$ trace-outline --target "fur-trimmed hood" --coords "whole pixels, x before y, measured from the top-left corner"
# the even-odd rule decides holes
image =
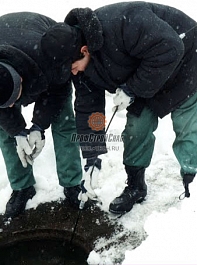
[[[38,95],[41,91],[43,91],[47,90],[48,84],[45,76],[41,70],[35,62],[26,54],[20,50],[10,45],[0,45],[0,61],[6,63],[7,63],[13,67],[19,74],[23,79],[23,81],[24,93],[30,96]]]
[[[63,21],[71,26],[80,28],[84,36],[87,47],[88,45],[88,50],[91,55],[93,55],[89,64],[85,71],[85,75],[88,77],[94,76],[94,83],[107,90],[111,92],[114,92],[116,88],[116,85],[110,77],[106,70],[106,67],[102,65],[102,64],[98,58],[100,57],[94,56],[96,52],[100,53],[104,45],[103,28],[101,23],[95,11],[94,11],[89,8],[76,8],[71,10]]]
[[[66,23],[71,26],[75,26],[79,27],[82,31],[87,42],[87,45],[90,53],[99,50],[103,45],[103,33],[102,26],[99,20],[94,11],[89,8],[75,8],[70,11],[66,17],[64,21]]]
[[[35,102],[32,122],[35,123],[44,129],[49,127],[53,118],[58,115],[66,99],[70,92],[71,88],[70,84],[65,79],[63,74],[65,70],[62,65],[57,66],[48,61],[41,50],[40,41],[43,35],[48,29],[57,24],[57,22],[48,17],[36,13],[28,12],[19,12],[4,15],[0,17],[0,61],[12,66],[22,78],[22,94],[12,108],[0,109],[0,127],[11,136],[16,135],[25,128],[26,124],[20,110],[21,105],[25,106],[31,103]]]

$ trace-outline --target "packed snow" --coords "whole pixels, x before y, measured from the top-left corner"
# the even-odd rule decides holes
[[[130,212],[121,217],[118,221],[126,230],[135,233],[138,243],[136,248],[131,244],[129,240],[118,246],[114,245],[108,250],[101,251],[104,241],[101,237],[96,243],[95,248],[90,254],[88,258],[88,264],[95,265],[115,265],[120,259],[121,265],[141,264],[139,265],[158,264],[172,265],[197,264],[196,245],[197,247],[197,178],[190,186],[191,197],[180,201],[179,196],[184,190],[179,172],[180,168],[178,163],[172,151],[172,145],[174,138],[170,116],[170,115],[159,121],[159,126],[155,133],[156,137],[156,141],[154,153],[151,165],[146,172],[146,180],[148,187],[148,194],[145,201],[140,204],[136,204]],[[63,189],[58,183],[53,145],[50,128],[46,132],[46,144],[42,152],[35,162],[33,168],[35,177],[37,182],[35,186],[37,192],[34,198],[27,203],[27,208],[35,208],[41,203],[59,200],[60,198],[64,199]],[[101,210],[108,211],[109,203],[124,190],[126,176],[122,162],[122,157],[123,147],[122,142],[107,142],[108,150],[107,154],[101,156],[103,162],[101,172],[99,176],[99,184],[96,192],[102,203]],[[49,16],[57,21],[63,21],[66,14],[74,7],[89,7],[93,9],[108,4],[120,1],[103,0],[95,1],[60,0],[56,1],[48,0],[36,0],[32,1],[18,0],[14,2],[11,0],[1,0],[1,4],[0,15],[13,12],[26,11],[36,12]],[[0,214],[4,213],[6,204],[11,193],[11,189],[8,181],[5,167],[2,155],[0,153],[0,170],[1,174],[0,189]],[[197,20],[195,4],[192,0],[184,1],[160,0],[156,3],[170,5],[180,9],[192,17]],[[125,125],[127,112],[123,111],[116,114],[110,126],[108,133],[115,135],[120,135]],[[108,123],[112,115],[112,110],[113,104],[112,95],[106,92],[106,119]],[[29,127],[32,113],[33,105],[22,110]],[[82,163],[84,166],[84,159]]]

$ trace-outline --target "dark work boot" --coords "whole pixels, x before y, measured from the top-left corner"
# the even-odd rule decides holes
[[[194,181],[193,180],[195,176],[195,174],[184,174],[183,177],[183,185],[185,189],[185,197],[190,197],[189,186],[190,183]]]
[[[78,207],[80,203],[79,199],[78,201],[78,196],[81,190],[81,189],[80,185],[76,185],[78,186],[68,187],[64,187],[64,193],[66,198],[68,199],[69,203],[73,205],[73,206],[77,206]]]
[[[141,168],[128,166],[124,166],[128,176],[127,182],[127,185],[124,190],[119,197],[117,197],[111,202],[109,207],[109,211],[115,214],[123,214],[130,211],[135,203],[139,203],[143,201],[147,194],[147,186],[145,182],[145,175],[144,177],[145,172],[145,168]]]
[[[26,204],[28,200],[33,198],[36,193],[34,186],[30,186],[30,187],[20,190],[13,190],[13,191],[9,200],[7,203],[6,207],[5,216],[6,219],[16,217],[25,211]]]

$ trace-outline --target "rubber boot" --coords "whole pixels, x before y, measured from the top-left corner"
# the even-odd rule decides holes
[[[189,186],[190,183],[194,181],[193,180],[195,176],[195,174],[184,174],[183,177],[183,185],[185,189],[185,197],[189,197],[188,198],[190,197]]]
[[[145,182],[145,168],[133,167],[129,166],[125,166],[125,169],[128,176],[127,181],[127,185],[124,190],[119,197],[117,197],[111,202],[109,207],[109,211],[115,214],[123,214],[130,211],[135,203],[139,203],[143,201],[147,194],[147,186]]]

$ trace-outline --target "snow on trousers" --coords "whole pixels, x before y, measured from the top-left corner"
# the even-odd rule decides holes
[[[64,187],[71,187],[79,184],[82,177],[81,162],[79,148],[78,143],[74,143],[70,141],[72,133],[76,133],[76,128],[75,119],[72,106],[72,96],[68,96],[67,100],[64,107],[59,116],[55,119],[51,126],[52,134],[54,143],[54,147],[56,159],[57,173],[59,180],[59,184]],[[6,167],[8,177],[12,190],[18,190],[23,189],[35,184],[35,179],[33,173],[32,166],[28,165],[27,169],[23,167],[18,157],[16,150],[16,146],[15,139],[11,137],[0,128],[0,146],[4,159]],[[44,161],[46,168],[51,161],[46,160]],[[47,138],[46,140],[46,146],[47,144]]]
[[[155,141],[155,137],[153,133],[157,128],[158,124],[158,118],[149,108],[144,108],[139,118],[127,112],[127,122],[124,130],[122,133],[124,145],[123,162],[126,165],[147,168],[150,164],[153,153]],[[173,150],[176,157],[180,165],[181,169],[181,176],[186,173],[195,174],[197,170],[197,93],[196,93],[179,107],[171,113],[171,117],[174,131],[176,136],[173,145]],[[167,127],[164,133],[168,133],[168,129]]]

